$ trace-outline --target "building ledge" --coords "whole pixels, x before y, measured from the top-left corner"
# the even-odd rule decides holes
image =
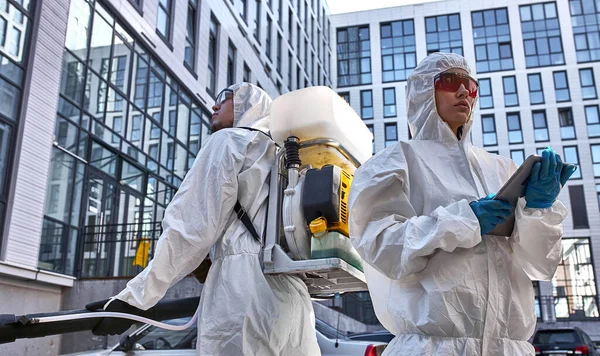
[[[54,285],[68,287],[72,287],[76,278],[71,276],[51,272],[32,267],[0,260],[0,275],[3,275],[28,281],[37,281]]]

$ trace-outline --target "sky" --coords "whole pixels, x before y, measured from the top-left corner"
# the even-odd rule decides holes
[[[335,14],[373,9],[389,7],[405,5],[435,1],[435,0],[362,0],[326,0],[330,10],[331,14]]]

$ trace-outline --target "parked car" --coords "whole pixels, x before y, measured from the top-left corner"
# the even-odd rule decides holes
[[[384,330],[372,331],[374,332],[355,333],[349,334],[348,337],[349,339],[359,341],[382,342],[388,344],[395,336],[387,330],[383,329]]]
[[[537,331],[533,339],[532,343],[535,349],[536,355],[566,356],[569,355],[577,355],[600,356],[597,352],[594,344],[589,336],[582,330],[576,327],[568,328],[544,329]]]
[[[195,356],[195,352],[197,333],[197,329],[195,325],[183,331],[172,331],[159,328],[146,324],[130,334],[122,338],[119,344],[108,349],[82,352],[68,355],[69,356],[143,356],[160,354],[162,356]],[[333,327],[317,319],[316,330],[317,340],[323,356],[380,356],[385,348],[387,343],[352,340]],[[191,319],[188,317],[166,321],[175,325],[182,325]],[[160,353],[155,352],[160,349]]]

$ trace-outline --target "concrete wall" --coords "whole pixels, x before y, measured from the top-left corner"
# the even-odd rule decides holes
[[[61,310],[79,309],[84,308],[86,304],[95,301],[106,299],[117,294],[125,287],[128,280],[122,279],[114,279],[110,280],[89,280],[77,281],[71,289],[65,290],[62,301]],[[100,336],[95,336],[90,332],[78,332],[63,335],[60,350],[61,354],[108,348],[117,344],[122,337],[121,335],[104,337]],[[201,294],[202,286],[195,278],[188,277],[177,284],[167,292],[165,299],[175,299],[199,296]],[[133,326],[125,335],[134,330],[137,326]]]
[[[61,288],[45,284],[21,281],[2,276],[0,276],[0,310],[0,314],[11,314],[20,315],[58,310],[60,306],[61,296]],[[60,336],[50,336],[42,338],[19,340],[13,343],[0,345],[0,355],[5,356],[46,355],[57,355],[60,348],[61,342]]]

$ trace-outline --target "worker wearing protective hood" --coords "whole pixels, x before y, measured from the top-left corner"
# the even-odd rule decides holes
[[[163,223],[163,232],[159,239],[154,257],[146,268],[128,283],[126,288],[116,296],[117,301],[109,302],[105,309],[116,311],[126,311],[137,308],[145,310],[155,305],[165,294],[168,289],[196,269],[210,251],[212,263],[202,293],[199,309],[197,355],[232,356],[321,355],[316,340],[314,313],[310,296],[301,278],[289,275],[264,275],[260,263],[261,246],[233,211],[237,200],[244,208],[259,233],[265,228],[269,188],[268,179],[275,158],[276,146],[267,134],[271,100],[264,91],[246,82],[229,87],[218,95],[211,121],[213,133],[203,145],[193,165],[166,211]],[[102,335],[124,332],[127,327],[114,328],[108,318],[94,332]]]
[[[488,197],[499,190],[517,168],[510,159],[489,153],[471,144],[472,111],[477,97],[477,85],[464,58],[454,54],[435,53],[424,59],[409,77],[407,85],[407,114],[413,140],[398,143],[377,154],[356,171],[350,195],[350,232],[353,244],[364,259],[366,276],[375,311],[382,324],[396,336],[389,344],[383,355],[534,355],[534,349],[527,341],[535,329],[534,295],[531,280],[551,280],[561,256],[562,222],[568,211],[556,197],[560,188],[559,178],[565,183],[572,171],[562,172],[561,158],[549,149],[544,152],[541,165],[536,165],[525,198],[520,199],[516,208],[516,225],[511,237],[485,235],[510,215],[510,204]]]

